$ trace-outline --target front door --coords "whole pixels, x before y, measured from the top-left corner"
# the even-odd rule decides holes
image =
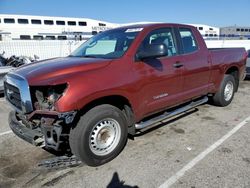
[[[168,47],[168,52],[165,57],[157,58],[149,58],[145,60],[141,61],[135,63],[134,69],[140,76],[141,93],[143,104],[141,107],[144,114],[149,114],[152,112],[159,111],[180,101],[180,99],[178,96],[182,90],[182,67],[176,67],[176,62],[178,62],[180,57],[177,49],[173,29],[171,28],[161,28],[150,32],[141,44],[138,50],[141,50],[151,44],[164,44]]]

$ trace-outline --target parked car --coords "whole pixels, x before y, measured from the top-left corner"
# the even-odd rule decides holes
[[[4,91],[4,88],[3,79],[5,75],[9,72],[14,69],[12,66],[0,66],[0,93],[1,95]]]
[[[4,57],[4,51],[1,55],[0,53],[0,94],[2,94],[4,90],[3,79],[5,75],[13,69],[13,67],[11,66],[6,66],[7,60],[8,59]]]
[[[6,74],[12,70],[25,64],[29,64],[29,63],[37,61],[39,58],[38,56],[34,55],[34,58],[23,56],[16,56],[14,55],[8,58],[5,58],[4,55],[4,51],[1,55],[0,53],[0,93],[1,95],[4,91],[3,79]]]
[[[246,51],[248,52],[248,55],[246,67],[246,77],[249,78],[250,78],[250,50]]]
[[[100,33],[83,44],[68,57],[42,61],[21,67],[5,77],[5,96],[14,109],[10,114],[9,121],[10,126],[14,133],[23,139],[33,144],[44,148],[73,154],[88,165],[93,166],[101,165],[115,158],[122,150],[126,143],[128,134],[135,135],[137,131],[147,128],[175,115],[207,102],[209,96],[214,104],[220,106],[226,106],[230,104],[239,85],[239,81],[244,78],[247,54],[244,48],[220,49],[208,49],[200,33],[195,27],[178,24],[148,24],[128,26],[114,29]]]

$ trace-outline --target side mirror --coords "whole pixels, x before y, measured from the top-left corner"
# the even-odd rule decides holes
[[[161,57],[169,55],[168,54],[167,46],[164,44],[151,44],[149,45],[142,50],[137,53],[137,59],[144,60],[142,59],[152,58],[156,58]]]

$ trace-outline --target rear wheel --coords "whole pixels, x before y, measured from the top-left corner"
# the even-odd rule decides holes
[[[124,115],[121,110],[111,105],[106,104],[95,107],[82,116],[76,127],[72,128],[70,132],[70,146],[73,154],[74,154],[81,160],[90,166],[96,166],[101,165],[111,160],[117,156],[122,150],[126,143],[127,139],[127,126],[126,119]]]
[[[225,75],[223,80],[220,86],[220,88],[218,92],[213,96],[213,103],[218,106],[226,106],[230,104],[233,99],[236,88],[236,83],[234,77],[231,75]]]

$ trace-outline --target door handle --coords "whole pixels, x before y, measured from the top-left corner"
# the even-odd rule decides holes
[[[183,64],[179,62],[181,61],[177,61],[177,62],[173,64],[173,67],[177,68],[181,68],[183,65]]]

